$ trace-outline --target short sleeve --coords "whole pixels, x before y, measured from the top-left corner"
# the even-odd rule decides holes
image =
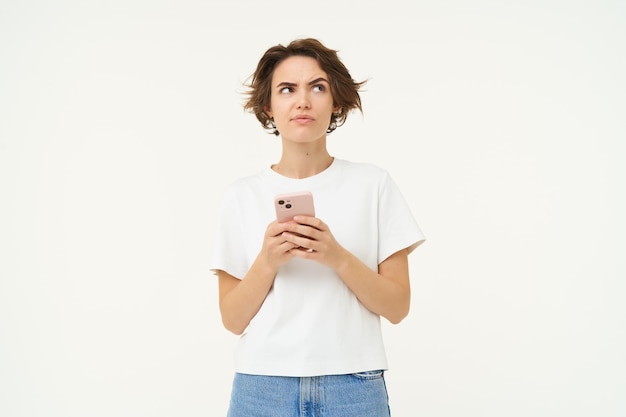
[[[226,190],[222,199],[219,211],[214,239],[212,252],[210,257],[209,268],[213,273],[222,270],[239,279],[243,278],[249,269],[245,257],[241,248],[241,238],[237,239],[238,236],[242,236],[242,226],[240,208],[237,200],[233,198],[235,194],[231,188]]]
[[[407,202],[398,187],[389,174],[386,174],[379,191],[378,223],[379,227],[378,233],[379,237],[378,256],[379,264],[398,250],[407,249],[409,254],[418,246],[425,241],[425,237],[414,217]]]

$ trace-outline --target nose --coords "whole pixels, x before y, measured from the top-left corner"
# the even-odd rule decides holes
[[[310,108],[310,100],[307,92],[306,91],[302,91],[298,97],[297,106],[298,109],[306,109]]]

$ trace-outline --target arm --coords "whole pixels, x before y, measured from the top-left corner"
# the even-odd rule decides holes
[[[398,251],[379,264],[378,271],[372,270],[355,256],[337,243],[327,225],[317,218],[311,217],[298,217],[295,223],[289,223],[286,232],[282,234],[286,240],[294,244],[295,248],[290,251],[296,256],[317,261],[334,269],[348,287],[357,297],[362,304],[371,311],[384,317],[392,323],[397,324],[408,315],[410,304],[410,289],[408,263],[408,254],[406,249]],[[298,247],[311,248],[312,252],[300,249]],[[304,237],[298,236],[293,233],[304,235]]]
[[[281,233],[285,230],[286,224],[274,221],[268,227],[265,234],[262,249],[249,270],[241,280],[221,270],[217,271],[219,282],[219,303],[222,320],[225,328],[237,335],[242,334],[254,316],[257,314],[272,286],[279,267],[295,256],[291,251],[295,246],[281,237]]]
[[[408,315],[410,304],[410,289],[408,267],[408,252],[404,249],[393,254],[381,263],[378,268],[378,273],[370,269],[351,253],[345,251],[341,262],[336,271],[349,288],[353,291],[362,304],[371,311],[384,317],[393,324],[398,324]]]
[[[275,273],[269,268],[265,268],[255,263],[243,279],[238,279],[224,271],[218,270],[217,274],[219,281],[219,305],[223,324],[226,329],[237,335],[241,335],[249,323],[259,310],[265,299],[273,283]]]

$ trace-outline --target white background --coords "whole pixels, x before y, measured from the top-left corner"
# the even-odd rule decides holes
[[[331,153],[339,158],[375,163],[389,170],[400,186],[429,240],[411,255],[413,311],[399,326],[384,326],[391,369],[386,375],[394,417],[563,416],[623,417],[626,413],[625,201],[626,75],[626,7],[623,1],[417,1],[351,2],[118,0],[114,1],[0,1],[0,416],[35,416],[224,416],[232,377],[232,351],[236,338],[220,326],[215,278],[206,270],[219,196],[229,182],[277,161],[280,141],[264,132],[254,117],[242,111],[242,85],[267,47],[303,36],[316,37],[338,52],[357,80],[370,79],[363,97],[365,115],[355,114],[328,139]]]

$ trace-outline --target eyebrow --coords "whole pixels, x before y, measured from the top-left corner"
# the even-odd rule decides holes
[[[292,82],[283,81],[276,86],[276,88],[285,87],[292,87],[297,86],[297,84]],[[325,82],[329,84],[328,80],[322,77],[319,77],[309,82],[308,85],[313,85],[317,84],[321,82]]]

